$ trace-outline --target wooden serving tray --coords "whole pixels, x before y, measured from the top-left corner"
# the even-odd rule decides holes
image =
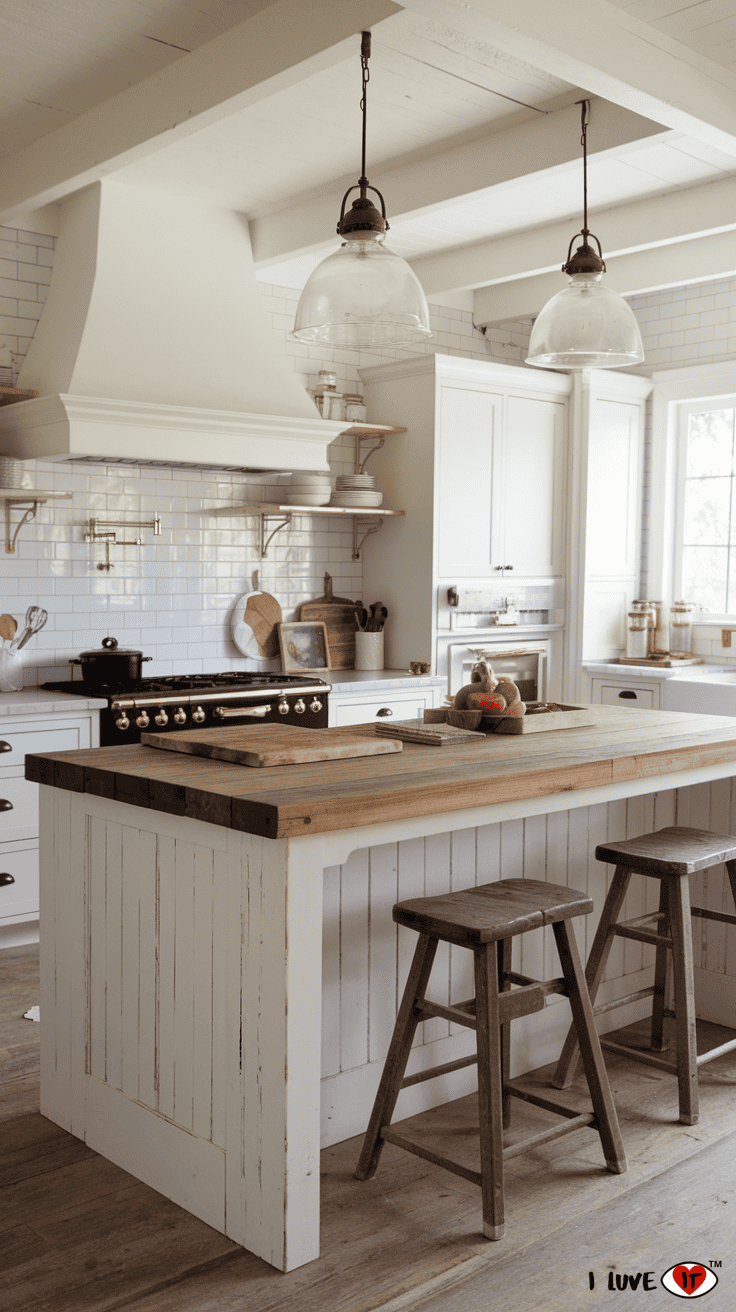
[[[582,707],[558,703],[560,709],[556,711],[528,711],[536,705],[532,702],[527,704],[527,714],[523,716],[499,715],[484,714],[478,727],[488,735],[515,735],[592,726],[596,723],[594,708],[587,706]],[[444,720],[450,708],[445,707],[425,710],[425,719],[437,723],[440,716]]]
[[[175,733],[142,733],[141,745],[177,752],[193,754],[253,767],[267,767],[393,753],[402,750],[402,742],[376,739],[345,730],[304,728],[276,723],[256,726],[226,726],[214,729],[186,730]]]

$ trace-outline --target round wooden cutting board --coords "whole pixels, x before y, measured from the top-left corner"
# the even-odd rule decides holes
[[[277,672],[281,667],[277,627],[281,620],[281,609],[277,600],[270,594],[258,591],[250,591],[236,600],[231,613],[230,630],[233,643],[248,662],[248,668],[262,672]]]

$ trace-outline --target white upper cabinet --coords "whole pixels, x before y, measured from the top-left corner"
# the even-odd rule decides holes
[[[548,397],[465,386],[441,386],[437,429],[439,506],[438,529],[438,572],[441,577],[496,577],[511,582],[520,577],[548,578],[562,575],[564,567],[564,463],[566,439],[566,401]]]

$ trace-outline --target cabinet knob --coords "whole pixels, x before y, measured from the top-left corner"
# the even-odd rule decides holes
[[[388,707],[384,707],[379,709],[376,713],[376,717],[389,717],[393,715],[392,709]]]
[[[8,811],[13,809],[13,805],[8,799],[4,799],[0,798],[0,811]]]
[[[12,752],[13,749],[11,744],[4,740],[0,740],[0,753]]]
[[[632,690],[624,689],[619,694],[619,698],[623,699],[627,699],[636,700],[637,696],[636,692]]]
[[[2,872],[0,875],[0,886],[12,885],[15,881],[13,875],[8,872]]]

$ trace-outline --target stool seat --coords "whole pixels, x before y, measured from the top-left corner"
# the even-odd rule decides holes
[[[593,1009],[596,1016],[648,996],[652,997],[650,1048],[646,1051],[603,1036],[601,1048],[678,1076],[679,1120],[691,1126],[699,1120],[698,1067],[736,1048],[735,1038],[705,1052],[697,1053],[692,934],[692,916],[736,927],[736,915],[690,904],[689,875],[725,864],[733,899],[736,905],[736,836],[717,834],[694,828],[674,826],[630,839],[599,844],[595,853],[597,860],[615,864],[615,870],[592,945],[585,972],[590,998],[594,1004],[615,936],[636,940],[655,946],[654,984]],[[625,921],[619,919],[630,881],[634,874],[660,880],[659,909]],[[567,1087],[574,1076],[579,1044],[573,1028],[569,1030],[553,1080],[557,1088]],[[665,1050],[664,1017],[675,1018],[675,1061],[661,1055]],[[673,983],[674,1009],[666,1007],[669,974]]]
[[[504,1156],[517,1156],[527,1144],[503,1145],[503,1129],[510,1124],[510,1100],[513,1095],[562,1117],[564,1122],[541,1131],[526,1142],[534,1147],[585,1127],[598,1132],[607,1168],[617,1174],[626,1170],[625,1155],[575,936],[566,922],[593,909],[593,902],[585,893],[536,880],[508,879],[439,896],[407,900],[393,907],[393,920],[416,931],[419,936],[355,1175],[365,1181],[375,1173],[385,1141],[446,1168],[481,1187],[484,1235],[499,1240],[504,1232]],[[508,1084],[511,1021],[542,1010],[550,992],[568,997],[594,1111],[579,1112]],[[478,1063],[480,1172],[472,1171],[408,1139],[390,1125],[400,1089]],[[405,1077],[416,1026],[427,1017],[440,1017],[476,1031],[476,1053]],[[474,958],[475,997],[446,1006],[425,997],[433,962],[440,940],[472,950]],[[539,981],[511,970],[512,939],[525,931],[551,924],[562,969],[562,978]]]
[[[393,907],[393,921],[422,933],[436,934],[439,938],[463,946],[493,942],[566,919],[592,912],[594,903],[585,893],[569,888],[531,879],[508,879],[442,895],[406,900]]]
[[[597,860],[622,866],[658,876],[688,874],[736,859],[736,837],[685,827],[668,827],[633,839],[597,845],[595,855]]]

